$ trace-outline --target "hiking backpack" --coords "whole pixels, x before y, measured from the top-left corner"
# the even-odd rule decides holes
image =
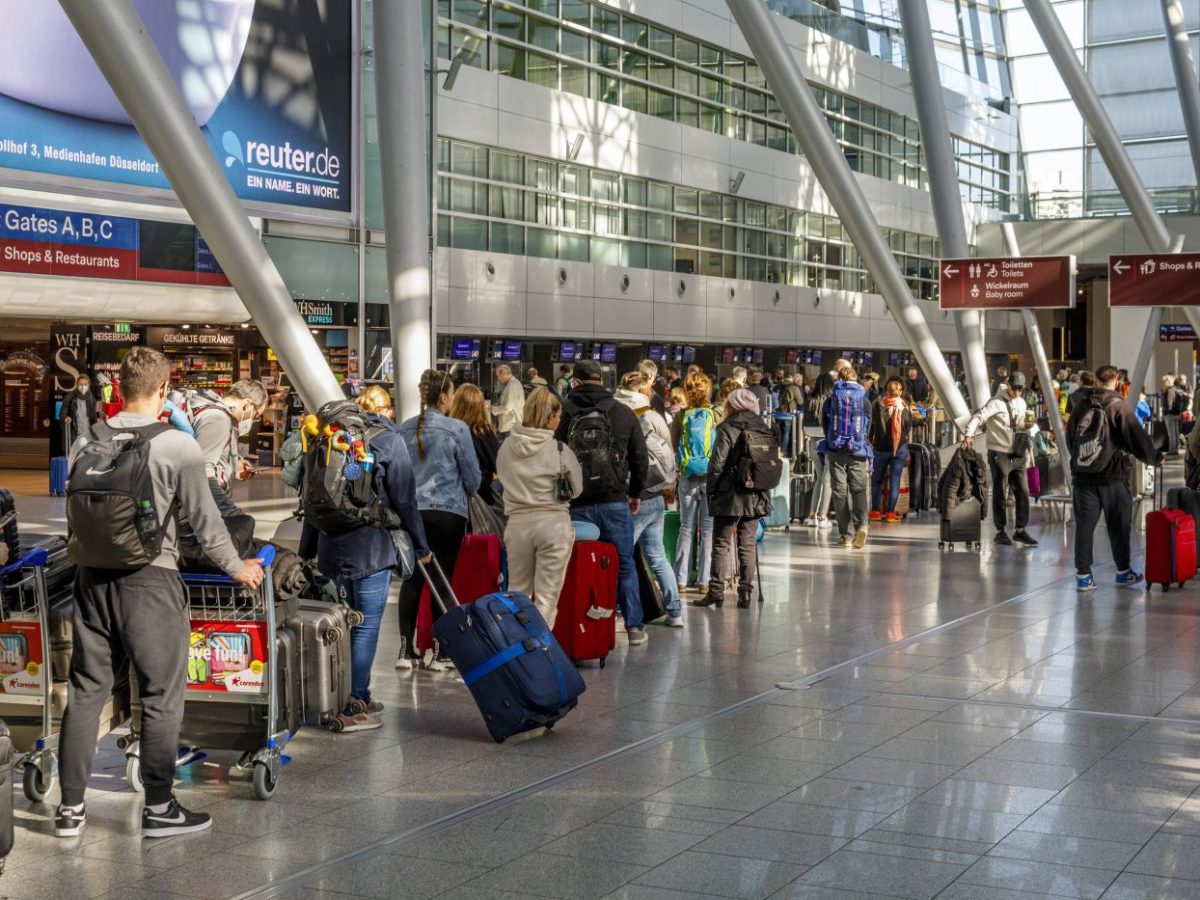
[[[1107,409],[1109,404],[1093,394],[1086,403],[1076,410],[1070,421],[1072,453],[1072,468],[1075,472],[1085,474],[1101,474],[1107,471],[1118,448],[1114,444]],[[1108,398],[1110,403],[1118,401],[1113,398]]]
[[[399,525],[399,517],[385,502],[382,491],[375,488],[375,460],[370,448],[372,440],[389,429],[385,426],[371,425],[353,401],[342,400],[329,402],[319,410],[317,417],[317,435],[305,435],[306,446],[301,489],[301,515],[305,522],[328,534],[345,533],[364,526],[391,528]]]
[[[781,482],[784,463],[780,455],[780,444],[772,432],[747,428],[742,431],[738,439],[738,456],[735,471],[736,483],[738,488],[748,491],[771,491]]]
[[[676,480],[675,457],[670,445],[652,426],[646,414],[650,411],[648,406],[635,411],[647,445],[648,457],[648,465],[645,483],[645,491],[659,493],[665,489],[674,485]]]
[[[872,456],[867,436],[869,425],[869,413],[864,389],[855,382],[837,382],[826,406],[826,441],[828,452],[847,452],[856,457]]]
[[[171,430],[171,426],[160,423],[134,428],[116,428],[100,421],[93,426],[94,439],[78,451],[71,469],[67,492],[68,557],[76,565],[92,568],[132,571],[152,564],[160,554],[166,527],[175,510],[174,499],[161,519],[155,505],[152,476],[149,465],[150,441],[159,434]]]
[[[707,407],[697,407],[683,412],[680,440],[677,457],[681,473],[685,476],[703,475],[707,473],[714,442],[716,425],[713,411]]]
[[[616,401],[609,399],[593,407],[580,410],[572,416],[567,437],[567,444],[575,455],[581,467],[583,479],[582,492],[577,500],[584,503],[594,502],[599,498],[625,492],[628,487],[629,472],[624,453],[616,448],[609,412]]]

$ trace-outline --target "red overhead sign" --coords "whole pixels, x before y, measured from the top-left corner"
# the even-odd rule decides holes
[[[1152,307],[1200,305],[1200,254],[1196,253],[1109,256],[1109,305],[1115,307]]]
[[[1073,308],[1075,304],[1075,256],[1070,256],[1039,257],[943,259],[940,264],[940,308],[945,310],[978,309]]]

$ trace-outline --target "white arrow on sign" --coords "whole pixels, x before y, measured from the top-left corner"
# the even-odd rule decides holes
[[[954,275],[958,274],[960,270],[958,268],[947,266],[944,270],[944,275],[947,277],[951,277]]]
[[[1123,274],[1131,269],[1131,266],[1123,263],[1123,260],[1119,260],[1113,264],[1113,271],[1119,275]]]

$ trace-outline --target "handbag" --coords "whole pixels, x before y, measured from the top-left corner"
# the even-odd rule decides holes
[[[561,502],[569,503],[576,496],[574,486],[571,481],[569,473],[566,468],[562,463],[562,452],[564,448],[564,444],[559,440],[558,446],[560,465],[560,470],[557,477],[556,484],[556,497]]]
[[[478,494],[473,494],[468,501],[468,531],[472,534],[493,534],[498,536],[503,547],[503,536],[506,523],[502,514],[494,508],[488,505]]]
[[[1013,442],[1010,456],[1015,459],[1024,459],[1033,449],[1033,442],[1032,437],[1027,430],[1018,430],[1012,404],[1008,404],[1009,423],[1013,433]]]

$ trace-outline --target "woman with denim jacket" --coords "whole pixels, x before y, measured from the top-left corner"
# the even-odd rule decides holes
[[[449,374],[431,368],[423,373],[420,384],[421,412],[398,428],[413,461],[417,485],[417,501],[429,548],[448,578],[452,577],[468,522],[468,498],[478,491],[481,474],[469,428],[465,422],[448,417],[454,395],[454,384]],[[417,613],[424,581],[419,572],[402,585],[399,600],[401,646],[396,668],[412,669],[421,662],[414,644]],[[434,672],[445,667],[434,658],[426,664]],[[434,603],[432,612],[435,623],[442,611]]]

